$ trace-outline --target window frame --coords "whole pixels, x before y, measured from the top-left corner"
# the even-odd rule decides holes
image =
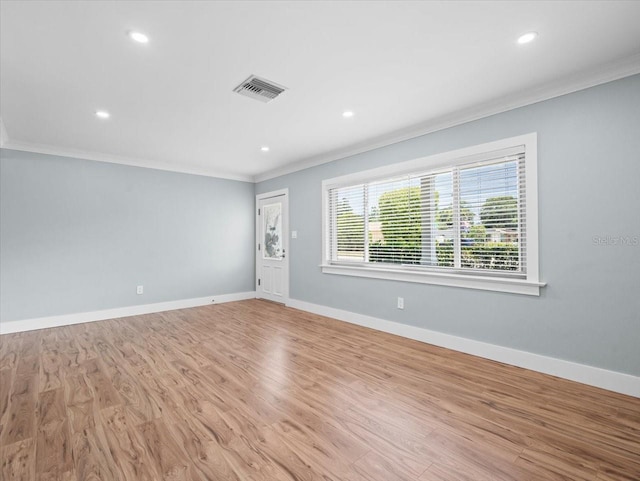
[[[539,296],[541,287],[547,285],[539,280],[538,209],[537,178],[537,132],[522,135],[419,158],[328,179],[322,180],[322,258],[321,269],[323,274],[332,274],[459,287]],[[348,264],[332,261],[330,257],[330,221],[335,222],[335,219],[329,219],[330,190],[365,183],[369,183],[428,170],[439,170],[468,164],[489,159],[493,152],[516,148],[524,145],[525,157],[525,170],[526,200],[524,229],[526,233],[527,259],[525,278],[516,278],[506,273],[490,271],[485,275],[476,273],[446,272],[438,268],[384,265],[380,266],[373,263]]]

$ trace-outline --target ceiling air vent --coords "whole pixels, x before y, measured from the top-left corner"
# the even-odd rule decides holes
[[[267,80],[252,75],[235,88],[234,91],[242,95],[264,102],[269,102],[277,97],[286,90],[286,88]]]

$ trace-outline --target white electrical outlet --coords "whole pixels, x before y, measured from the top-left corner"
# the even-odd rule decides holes
[[[397,300],[397,308],[400,309],[404,309],[404,298],[400,297],[398,297]]]
[[[291,232],[291,235],[292,239],[296,239],[297,237],[297,230],[296,232],[295,230]]]
[[[142,295],[144,291],[144,289],[143,285],[139,285],[139,287],[138,285],[136,291],[138,295]]]

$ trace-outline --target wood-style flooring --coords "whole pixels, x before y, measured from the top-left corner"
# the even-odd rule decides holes
[[[376,481],[449,481],[640,480],[640,400],[336,321],[263,301],[253,300],[0,336],[0,448],[2,480],[83,480]]]

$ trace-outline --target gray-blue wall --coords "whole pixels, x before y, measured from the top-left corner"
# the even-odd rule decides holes
[[[414,325],[451,334],[640,376],[640,245],[627,246],[593,242],[595,237],[640,236],[640,76],[635,76],[259,183],[255,188],[257,194],[288,186],[290,194],[290,225],[299,237],[290,241],[292,298]],[[0,318],[7,321],[254,290],[254,184],[2,149],[0,159]],[[540,249],[541,279],[549,283],[539,298],[509,294],[322,274],[318,266],[321,261],[321,180],[332,177],[534,131],[538,132]],[[405,297],[405,311],[395,309],[397,296]],[[144,284],[145,294],[137,297],[134,286]]]
[[[66,314],[254,290],[254,184],[99,162],[6,150],[0,152],[0,319],[7,321]],[[136,295],[136,285],[144,285],[144,295]]]
[[[292,298],[422,327],[455,335],[630,374],[640,375],[640,245],[605,245],[593,243],[596,236],[640,236],[640,75],[628,78],[507,112],[354,156],[259,183],[255,192],[260,193],[288,187],[290,194],[290,228],[298,231],[298,237],[290,241],[291,279],[290,293]],[[538,131],[540,260],[541,279],[549,284],[538,297],[323,274],[318,266],[321,262],[321,180],[332,177],[522,134]],[[405,310],[395,308],[398,295],[405,298]]]

